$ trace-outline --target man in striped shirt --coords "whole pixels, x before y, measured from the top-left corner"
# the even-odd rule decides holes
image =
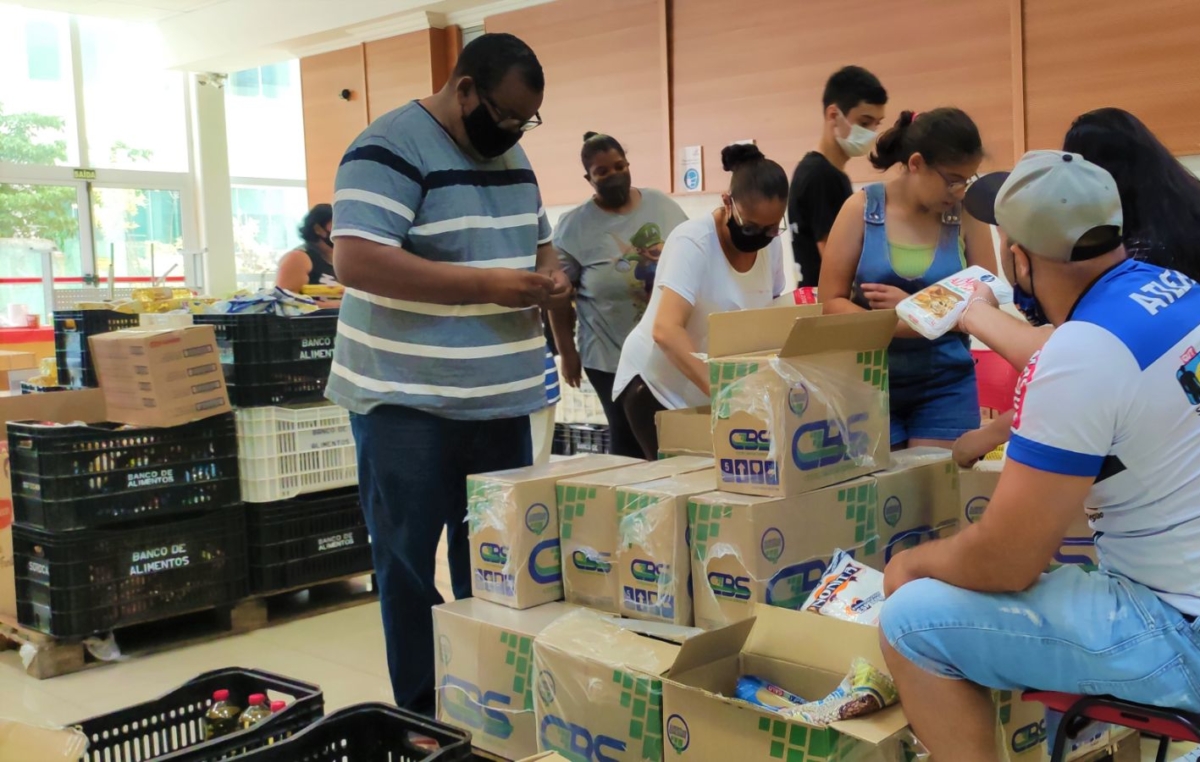
[[[379,117],[349,148],[337,173],[333,229],[335,266],[346,289],[327,397],[350,410],[358,452],[361,499],[372,539],[394,698],[400,707],[432,714],[434,703],[434,651],[431,607],[443,601],[434,584],[436,550],[443,528],[447,528],[452,582],[456,598],[471,596],[465,485],[467,475],[531,464],[530,414],[546,406],[545,343],[538,309],[568,299],[571,286],[560,270],[536,180],[518,140],[539,123],[545,78],[533,50],[512,35],[488,34],[465,46],[449,82],[440,92]]]

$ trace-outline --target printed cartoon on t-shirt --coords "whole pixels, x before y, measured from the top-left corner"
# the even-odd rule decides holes
[[[614,262],[615,269],[630,276],[631,286],[647,301],[652,293],[657,266],[664,246],[664,242],[659,224],[651,222],[640,227],[627,243],[614,234],[610,233],[619,248],[620,255]]]
[[[1183,364],[1177,372],[1177,378],[1185,393],[1190,404],[1200,406],[1200,379],[1197,374],[1200,370],[1200,353],[1193,347],[1189,347],[1182,357]]]

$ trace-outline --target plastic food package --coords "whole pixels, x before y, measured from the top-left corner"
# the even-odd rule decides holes
[[[835,722],[869,715],[897,702],[898,692],[892,679],[863,658],[857,658],[852,663],[850,672],[837,688],[828,696],[823,699],[792,708],[780,710],[780,714],[793,719],[799,719],[813,726],[824,727]]]
[[[897,315],[928,340],[937,339],[955,327],[974,292],[976,282],[986,283],[992,290],[998,302],[1002,304],[1011,303],[1013,296],[1012,288],[1001,279],[980,266],[971,266],[912,295],[900,302],[896,308]]]
[[[739,677],[736,688],[736,694],[737,698],[760,707],[773,711],[792,708],[805,704],[805,700],[799,696],[795,695],[776,685],[756,676],[748,675]]]
[[[884,578],[882,573],[858,562],[846,552],[838,550],[834,555],[829,566],[801,610],[867,625],[877,625],[884,600]]]

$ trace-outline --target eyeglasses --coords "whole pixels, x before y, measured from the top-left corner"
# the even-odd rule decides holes
[[[510,131],[528,132],[542,125],[543,121],[538,110],[530,120],[522,121],[515,117],[505,117],[502,109],[489,97],[480,92],[480,98],[497,118],[496,122],[498,127]]]
[[[775,238],[781,235],[784,230],[782,224],[776,227],[765,227],[757,225],[744,223],[737,209],[736,205],[731,202],[734,218],[744,235],[751,237],[760,235],[764,235],[769,238]]]
[[[948,190],[953,191],[963,190],[967,188],[980,178],[978,174],[972,176],[964,180],[953,180],[940,170],[935,168],[933,169],[942,179],[946,185]]]

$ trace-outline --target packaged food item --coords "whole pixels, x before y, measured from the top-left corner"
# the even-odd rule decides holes
[[[932,340],[940,337],[954,328],[974,292],[976,283],[985,283],[991,288],[999,303],[1004,304],[1012,302],[1012,288],[1001,279],[979,266],[971,266],[912,295],[900,302],[896,308],[897,315],[924,337]]]
[[[756,676],[748,675],[739,677],[736,688],[736,697],[747,702],[772,711],[791,708],[805,703],[804,699],[776,685]]]
[[[883,588],[884,580],[882,573],[858,562],[846,552],[839,550],[833,555],[829,566],[803,606],[802,610],[868,625],[877,625],[884,598]]]
[[[863,658],[858,658],[853,661],[850,672],[837,688],[828,696],[823,699],[792,708],[780,710],[780,714],[796,719],[800,719],[811,725],[823,727],[835,722],[869,715],[897,702],[898,692],[892,679]]]
[[[229,702],[230,692],[226,690],[216,690],[213,695],[213,703],[206,712],[204,726],[206,741],[232,733],[238,730],[241,709]]]

